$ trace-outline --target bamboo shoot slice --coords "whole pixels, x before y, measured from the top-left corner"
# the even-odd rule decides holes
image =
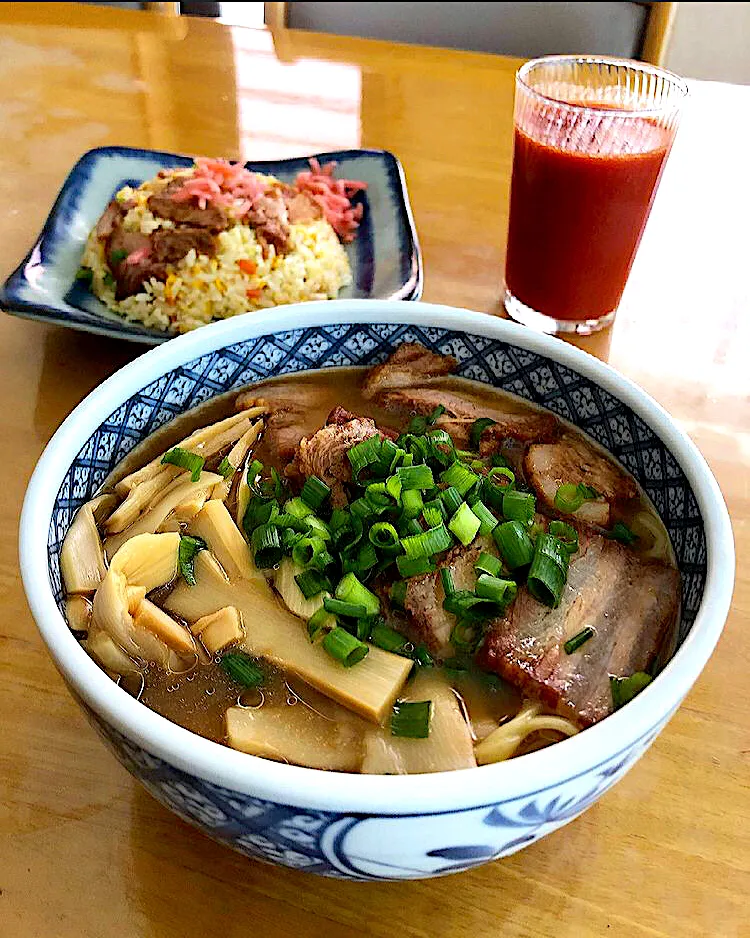
[[[83,646],[90,655],[111,674],[120,675],[141,671],[137,663],[126,654],[113,640],[106,632],[97,629],[91,631]]]
[[[67,597],[65,601],[66,618],[69,627],[72,631],[87,632],[90,627],[92,612],[92,607],[91,603],[84,595],[78,594],[72,594]]]
[[[194,483],[187,477],[186,481],[180,481],[168,490],[154,506],[145,512],[132,524],[119,534],[106,538],[105,547],[108,557],[112,558],[117,551],[129,540],[135,536],[143,534],[154,534],[175,508],[182,503],[196,496],[202,492],[208,492],[222,477],[214,473],[202,472],[198,481]]]
[[[440,674],[421,668],[400,699],[408,701],[431,700],[433,704],[429,737],[424,739],[411,739],[391,736],[390,726],[371,728],[365,737],[363,762],[361,771],[366,774],[419,774],[467,768],[476,766],[470,729],[460,709],[455,695],[450,686]]]
[[[216,500],[209,500],[190,525],[190,533],[202,537],[226,571],[230,578],[236,577],[249,580],[259,579],[265,581],[263,574],[254,566],[248,545],[223,502]]]
[[[295,580],[296,575],[302,572],[304,568],[289,557],[284,557],[274,575],[274,586],[282,600],[291,613],[307,621],[323,604],[324,598],[329,597],[331,593],[324,591],[307,600]]]
[[[170,616],[148,599],[144,599],[139,605],[133,617],[136,628],[142,628],[151,632],[167,646],[182,655],[195,654],[195,645],[191,634],[181,625]]]
[[[60,569],[67,593],[81,593],[92,592],[98,587],[106,572],[106,565],[100,537],[97,526],[96,513],[103,505],[112,503],[112,496],[101,496],[84,504],[77,512],[63,543],[60,556]]]
[[[306,708],[301,703],[291,707],[278,708],[265,706],[255,709],[232,707],[226,711],[227,742],[232,748],[257,756],[318,769],[351,772],[357,771],[361,762],[361,740],[365,723],[358,720],[341,707],[339,717],[333,722]]]
[[[233,606],[226,606],[214,613],[200,618],[190,627],[193,634],[199,638],[201,642],[208,651],[214,654],[224,651],[227,647],[243,640],[245,634],[239,611]]]
[[[236,470],[245,464],[249,452],[252,446],[258,438],[263,427],[263,420],[258,420],[250,426],[249,430],[240,438],[226,457],[229,464]],[[234,477],[233,474],[214,487],[210,497],[224,501],[229,495]]]
[[[228,605],[236,606],[241,614],[246,634],[241,646],[248,654],[264,658],[302,679],[324,694],[371,721],[380,722],[386,717],[410,673],[412,661],[371,646],[368,656],[352,668],[347,669],[333,659],[318,645],[311,644],[302,621],[283,607],[262,576],[249,580],[226,581],[217,566],[197,562],[207,551],[202,551],[198,556],[195,567],[196,587],[188,587],[180,582],[164,602],[164,608],[190,622]],[[208,502],[204,510],[213,505],[225,508],[221,502]]]
[[[177,447],[204,455],[210,455],[221,447],[239,438],[247,431],[248,427],[242,425],[247,421],[267,413],[267,407],[253,407],[234,414],[223,420],[199,429],[169,449]],[[163,452],[145,466],[126,476],[115,484],[115,491],[121,495],[125,495],[137,485],[155,476],[162,468]],[[210,450],[210,444],[221,438],[221,443],[216,449]],[[233,437],[231,431],[236,431]]]

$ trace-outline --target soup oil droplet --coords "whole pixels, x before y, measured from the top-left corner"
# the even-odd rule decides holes
[[[237,701],[238,706],[247,709],[260,709],[265,702],[265,696],[262,690],[258,688],[249,688],[238,696]]]

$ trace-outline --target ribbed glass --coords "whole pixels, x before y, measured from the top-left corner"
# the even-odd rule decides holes
[[[512,317],[549,332],[568,331],[589,332],[608,324],[614,317],[676,130],[687,87],[677,75],[644,63],[590,56],[552,56],[527,62],[516,74],[515,145],[505,306]],[[592,267],[610,283],[598,295]],[[590,278],[589,291],[561,275],[564,268],[570,278]],[[601,260],[596,252],[596,238],[609,245]],[[569,194],[579,192],[578,202]]]

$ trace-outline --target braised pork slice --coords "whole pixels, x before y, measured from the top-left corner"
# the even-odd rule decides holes
[[[602,456],[584,440],[566,434],[556,443],[533,443],[528,449],[524,459],[524,473],[527,482],[534,490],[540,502],[550,511],[556,512],[554,501],[559,486],[564,483],[576,485],[582,483],[600,493],[596,499],[585,500],[573,516],[578,520],[586,523],[609,527],[613,508],[623,505],[639,495],[633,479],[612,461]]]
[[[289,400],[274,400],[266,421],[264,439],[273,453],[277,455],[282,462],[287,462],[293,458],[298,444],[305,433],[306,409],[303,404]],[[254,406],[266,406],[268,402],[251,391],[239,393],[234,405],[236,411],[242,411]]]
[[[415,343],[405,343],[396,349],[385,362],[370,369],[365,377],[362,388],[363,397],[369,399],[384,391],[420,385],[426,379],[453,373],[458,365],[455,358],[434,353]]]
[[[474,590],[477,578],[474,565],[485,546],[473,546],[469,548],[456,547],[449,551],[439,563],[437,571],[408,579],[404,605],[415,640],[424,643],[433,654],[444,658],[453,654],[450,638],[451,632],[456,623],[456,617],[442,609],[445,596],[439,570],[447,566],[451,571],[455,590]]]
[[[552,414],[543,413],[515,412],[510,408],[503,409],[501,404],[474,401],[454,391],[438,387],[413,387],[396,390],[379,392],[376,396],[376,402],[386,410],[405,415],[413,414],[430,415],[440,404],[447,410],[435,424],[448,432],[459,446],[465,447],[468,443],[470,430],[474,421],[480,417],[489,417],[496,422],[484,430],[480,440],[481,451],[486,455],[497,450],[504,439],[514,439],[522,442],[554,439],[558,433],[558,422]]]
[[[371,437],[381,435],[379,429],[371,418],[354,417],[344,423],[329,423],[308,438],[300,438],[291,471],[303,477],[317,476],[331,488],[331,502],[334,507],[341,507],[347,503],[346,491],[343,484],[352,480],[351,465],[346,452],[358,443]]]
[[[591,725],[613,711],[609,675],[624,676],[649,669],[666,641],[678,608],[680,583],[678,571],[660,562],[640,560],[634,552],[611,540],[595,535],[585,539],[580,553],[572,560],[561,604],[556,610],[541,605],[523,588],[505,618],[492,624],[479,656],[479,665],[502,676],[527,694],[583,726]],[[569,656],[562,646],[586,626],[592,626],[596,634]]]

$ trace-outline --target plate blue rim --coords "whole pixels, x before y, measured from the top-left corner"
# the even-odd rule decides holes
[[[108,145],[87,150],[71,168],[33,245],[0,289],[0,309],[11,315],[148,345],[157,345],[174,337],[119,319],[106,319],[95,313],[76,306],[72,310],[23,298],[22,291],[32,285],[26,271],[31,263],[44,263],[45,248],[60,234],[56,231],[63,210],[75,189],[84,184],[97,160],[110,155],[131,158],[143,156],[162,161],[167,165],[191,165],[193,157],[167,151],[116,145]],[[280,166],[306,168],[311,157],[323,162],[331,160],[342,163],[364,155],[382,160],[392,192],[397,195],[397,213],[405,236],[403,253],[408,256],[409,275],[400,288],[386,296],[373,295],[366,298],[416,301],[421,298],[424,284],[422,256],[406,185],[405,173],[399,159],[389,151],[377,148],[352,148],[273,160],[247,160],[244,165],[256,171],[269,171]]]

